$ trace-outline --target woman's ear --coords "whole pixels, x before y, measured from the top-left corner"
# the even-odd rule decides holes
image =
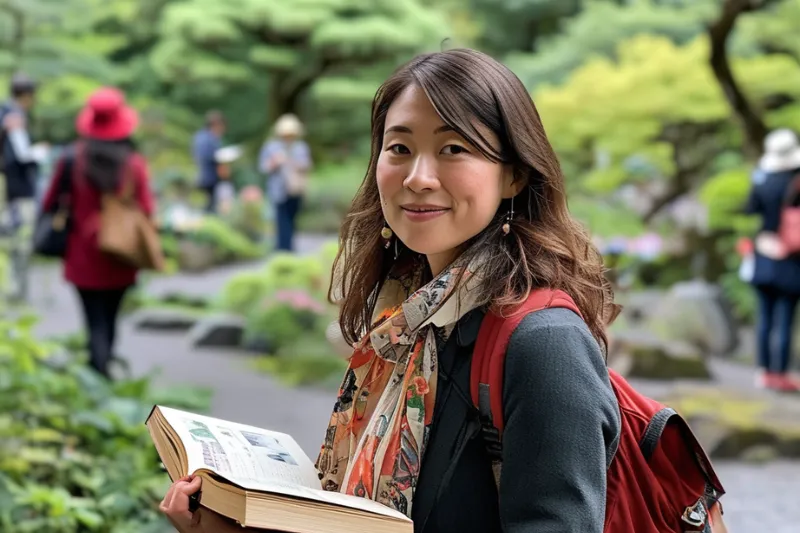
[[[502,191],[502,199],[510,199],[520,193],[527,184],[528,180],[527,176],[515,175],[514,168],[512,165],[504,165],[502,180],[503,184]]]

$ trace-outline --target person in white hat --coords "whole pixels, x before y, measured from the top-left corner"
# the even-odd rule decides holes
[[[285,114],[278,119],[274,127],[274,136],[265,142],[259,157],[259,168],[266,176],[266,192],[275,207],[277,228],[277,251],[292,251],[295,228],[295,221],[301,206],[301,201],[307,189],[308,174],[312,165],[309,147],[303,140],[304,128],[299,119],[293,114]]]
[[[747,213],[760,216],[762,221],[760,230],[755,240],[754,268],[750,273],[750,282],[755,287],[759,302],[758,337],[757,341],[759,370],[756,379],[757,386],[786,392],[800,392],[800,380],[789,375],[793,322],[800,295],[800,255],[787,253],[784,236],[787,230],[785,220],[786,202],[792,188],[800,186],[800,141],[792,130],[780,129],[770,133],[765,139],[764,154],[758,164],[760,179],[754,181],[746,209]]]

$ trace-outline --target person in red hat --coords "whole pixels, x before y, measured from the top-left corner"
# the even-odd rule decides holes
[[[137,270],[121,263],[100,251],[97,239],[100,226],[102,196],[106,193],[121,194],[123,183],[132,179],[133,196],[143,212],[150,216],[154,210],[154,201],[150,187],[146,160],[137,150],[131,138],[138,124],[138,114],[126,103],[124,93],[114,88],[102,88],[92,94],[77,117],[76,126],[80,139],[65,151],[57,164],[42,206],[43,211],[51,211],[65,191],[69,191],[70,223],[64,262],[64,277],[75,287],[82,305],[88,337],[91,366],[104,376],[109,377],[109,363],[113,357],[113,349],[118,311],[126,291],[136,282]]]

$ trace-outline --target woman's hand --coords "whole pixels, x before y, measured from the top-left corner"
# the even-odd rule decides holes
[[[199,513],[193,513],[190,509],[190,496],[194,494],[200,490],[202,482],[201,478],[197,476],[187,476],[173,483],[170,487],[166,495],[160,505],[160,509],[168,518],[173,525],[179,532],[184,533],[192,531],[199,531]]]

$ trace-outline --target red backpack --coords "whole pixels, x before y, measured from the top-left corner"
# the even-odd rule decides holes
[[[788,255],[800,254],[800,176],[794,178],[790,185],[785,197],[781,213],[781,217],[779,229],[779,237]]]
[[[673,410],[638,393],[616,372],[609,370],[611,384],[619,403],[621,418],[621,435],[618,448],[607,474],[607,503],[604,533],[659,533],[710,532],[721,533],[725,531],[718,502],[724,491],[705,453],[684,420]],[[503,407],[502,402],[505,353],[512,333],[527,314],[547,308],[567,308],[580,315],[579,309],[570,296],[561,291],[541,290],[532,293],[526,302],[504,318],[490,313],[483,320],[474,351],[471,369],[471,394],[473,402],[480,414],[482,431],[498,482],[502,455]]]

